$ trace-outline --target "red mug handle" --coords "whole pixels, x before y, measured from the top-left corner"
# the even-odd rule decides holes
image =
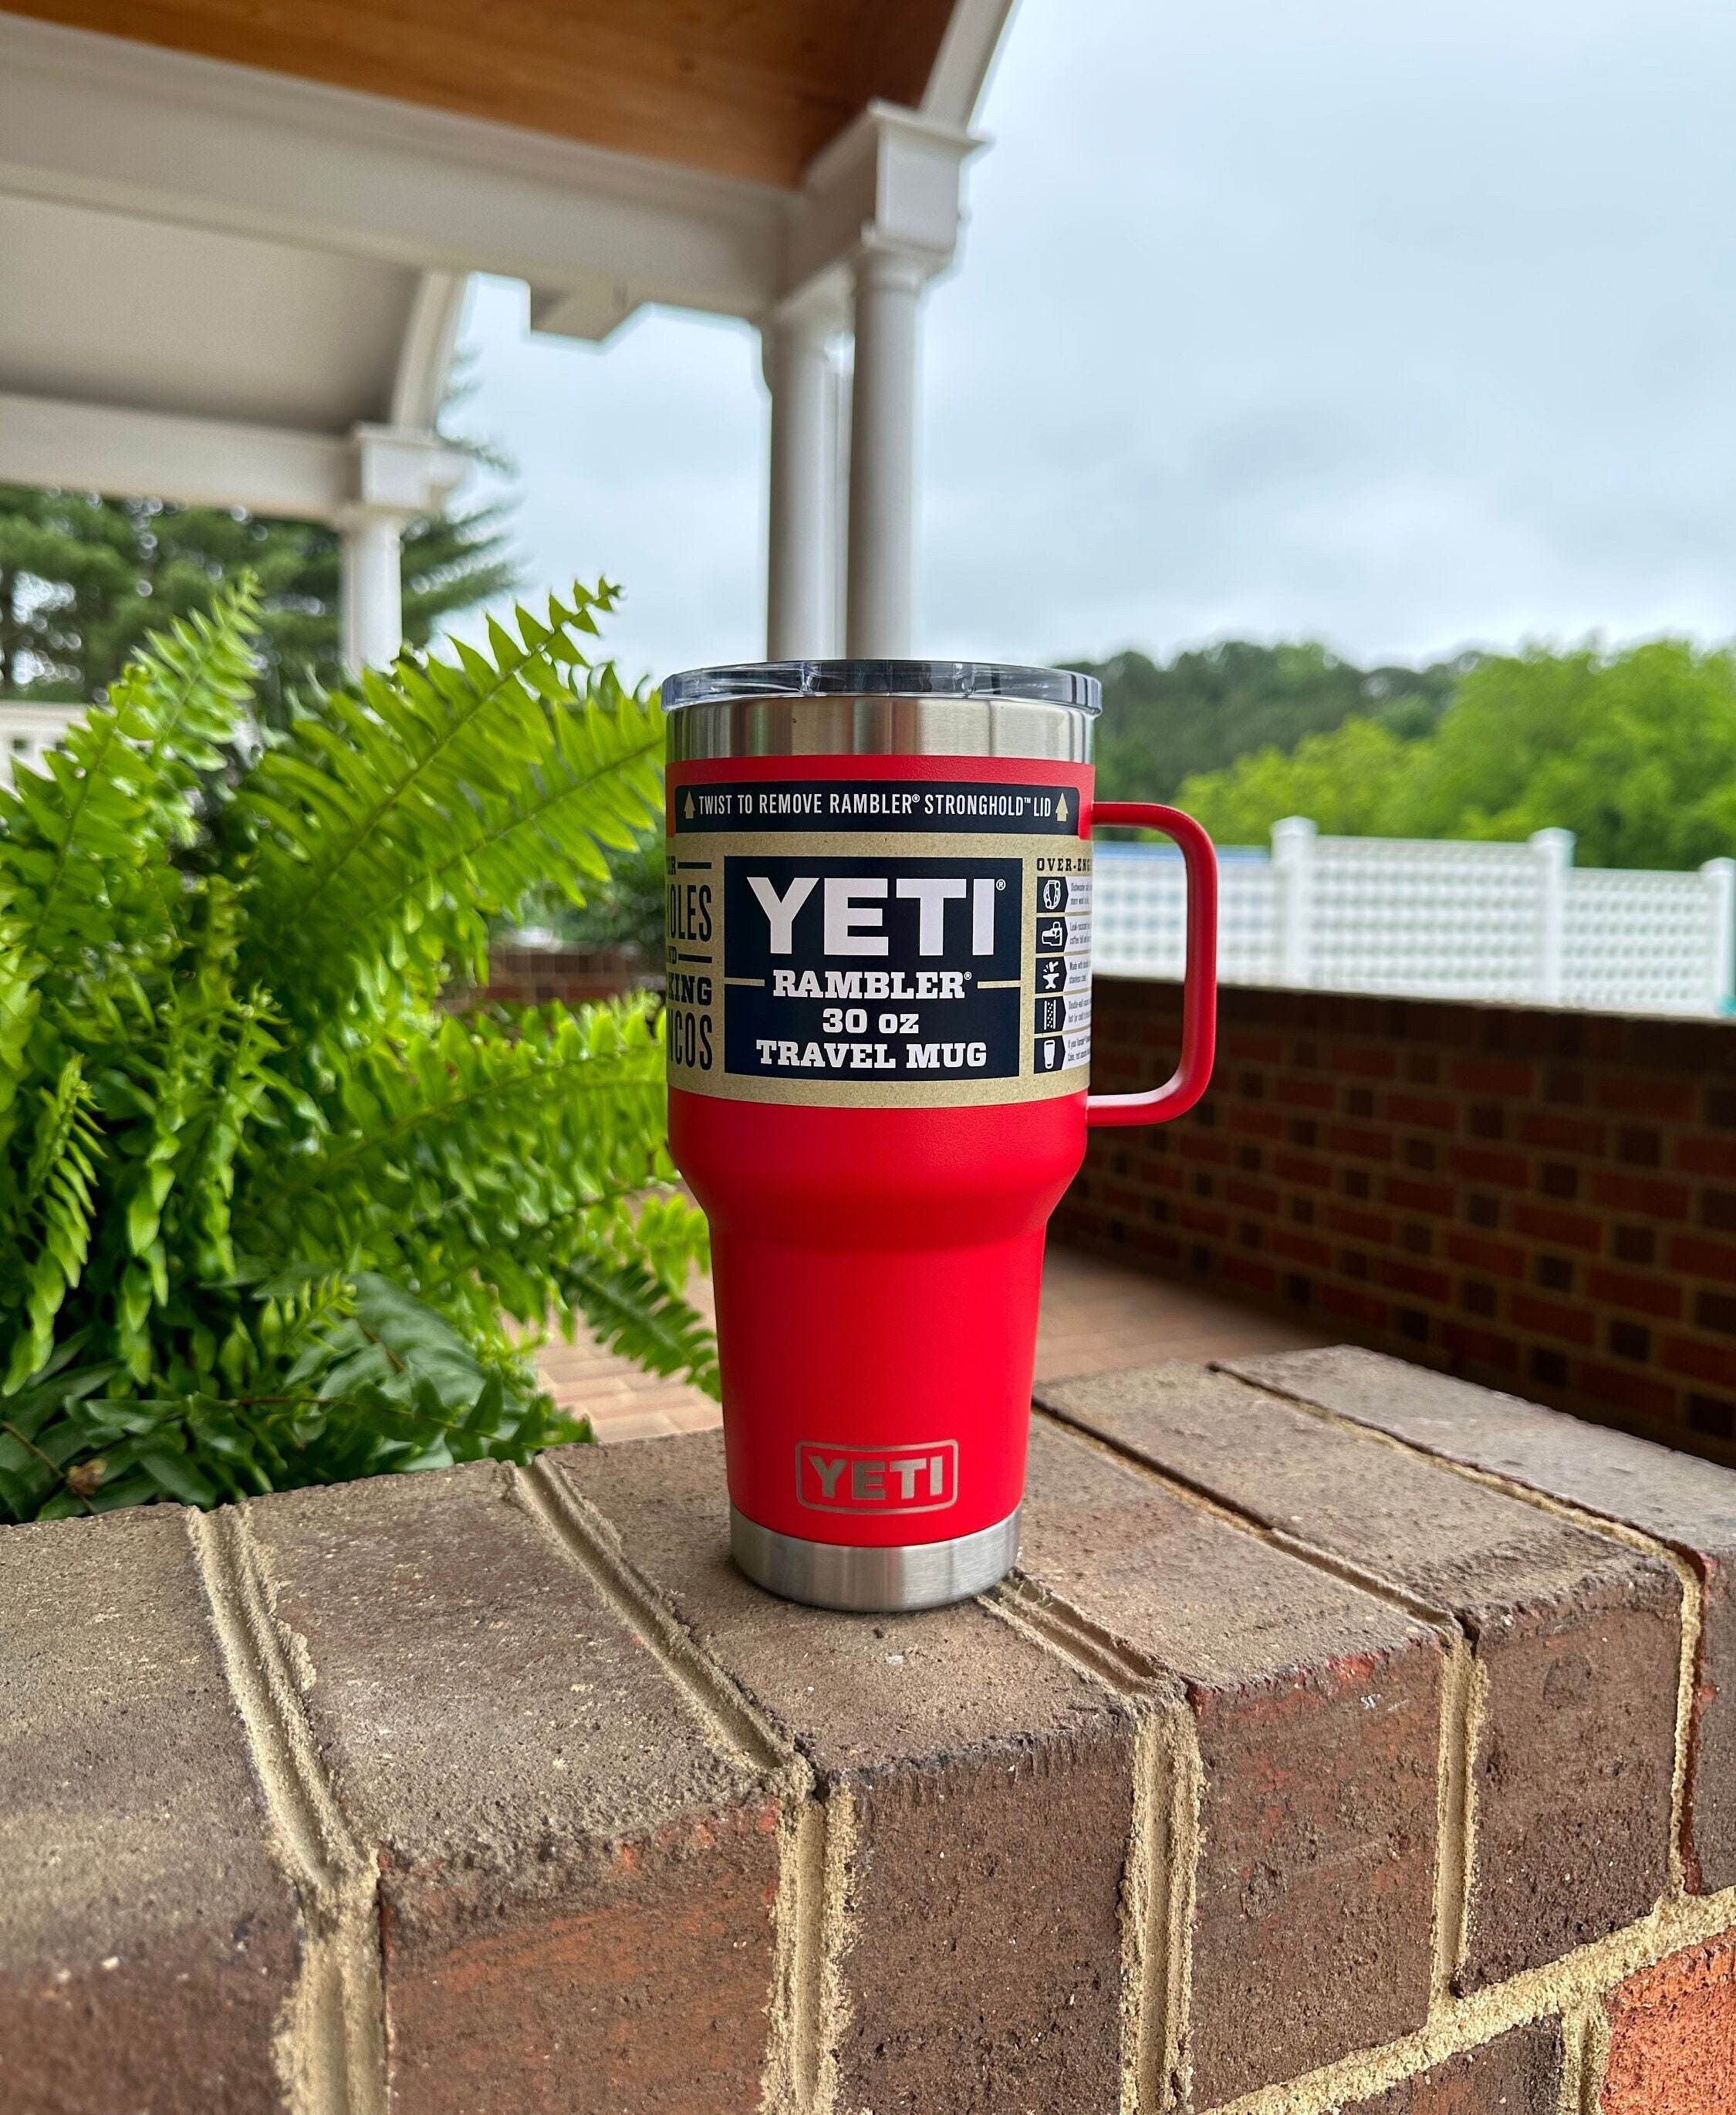
[[[1093,805],[1092,823],[1159,829],[1175,842],[1184,858],[1187,888],[1187,929],[1181,1053],[1178,1067],[1168,1082],[1147,1092],[1123,1094],[1089,1094],[1086,1118],[1090,1126],[1149,1124],[1180,1116],[1198,1102],[1210,1080],[1215,1058],[1216,1001],[1217,865],[1211,838],[1199,822],[1177,809],[1150,802],[1104,802]]]

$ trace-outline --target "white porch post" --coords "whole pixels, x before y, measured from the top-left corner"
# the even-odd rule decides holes
[[[401,571],[401,536],[405,518],[395,512],[359,507],[347,511],[340,525],[342,536],[341,606],[343,659],[347,672],[355,677],[365,668],[387,668],[396,658],[403,642]]]
[[[958,241],[961,164],[979,143],[955,124],[876,101],[808,166],[789,226],[782,313],[852,314],[854,370],[848,396],[839,391],[838,427],[849,417],[847,523],[845,535],[843,652],[850,658],[907,657],[913,645],[918,300],[925,283],[950,264]],[[772,649],[799,635],[781,622],[792,577],[778,571],[779,530],[774,529]],[[773,517],[790,503],[782,467],[774,470]]]
[[[341,626],[344,665],[352,677],[365,667],[387,668],[395,660],[403,644],[401,539],[405,526],[418,516],[438,513],[465,469],[465,459],[430,430],[364,425],[354,429],[350,442],[353,497],[331,517],[342,534]]]
[[[827,349],[833,322],[822,310],[784,311],[763,328],[763,364],[772,401],[769,478],[767,654],[773,660],[822,658],[835,651],[836,383]]]
[[[850,452],[845,654],[853,658],[906,657],[911,650],[914,606],[918,305],[927,271],[918,258],[889,248],[869,247],[858,258],[854,277],[854,363]]]
[[[1540,1003],[1554,1007],[1563,1003],[1566,975],[1567,899],[1575,843],[1575,833],[1561,828],[1544,828],[1532,834],[1528,842],[1537,863],[1538,874],[1536,996]]]

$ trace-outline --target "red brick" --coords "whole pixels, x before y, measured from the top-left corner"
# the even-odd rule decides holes
[[[1336,1090],[1331,1081],[1285,1076],[1280,1079],[1276,1087],[1276,1099],[1283,1106],[1329,1112],[1334,1108]]]
[[[1382,1195],[1385,1201],[1402,1209],[1443,1218],[1450,1216],[1455,1206],[1455,1195],[1450,1185],[1418,1181],[1410,1177],[1388,1176],[1382,1179]]]
[[[1670,1239],[1667,1256],[1671,1269],[1692,1277],[1709,1278],[1727,1283],[1736,1283],[1736,1246],[1713,1242],[1697,1236],[1677,1235]]]
[[[1509,1278],[1523,1279],[1526,1271],[1526,1252],[1514,1246],[1456,1229],[1448,1235],[1446,1247],[1450,1259],[1468,1267]]]
[[[838,1972],[848,2018],[836,2053],[840,2107],[980,2111],[1113,2104],[1119,2043],[1119,1899],[1132,1803],[1131,1724],[1115,1699],[974,1603],[911,1615],[847,1616],[792,1606],[749,1586],[729,1562],[727,1498],[719,1434],[559,1452],[557,1472],[606,1517],[630,1562],[666,1598],[695,1640],[812,1763],[824,1797],[851,1803],[857,1831],[838,1908],[852,1929]],[[658,2115],[706,2104],[683,2090],[677,2067],[692,2064],[692,2049],[676,2039],[667,2060],[676,2072]],[[734,2093],[732,2111],[759,2104],[758,2079]],[[612,2078],[607,2095],[544,2104],[617,2108]],[[763,2012],[765,1984],[743,2013]]]
[[[1393,1222],[1386,1216],[1357,1210],[1347,1205],[1335,1204],[1328,1208],[1324,1215],[1326,1225],[1333,1231],[1381,1246],[1390,1246],[1394,1238]]]
[[[1360,1158],[1381,1160],[1391,1159],[1395,1144],[1389,1132],[1336,1123],[1327,1129],[1327,1143],[1333,1151]]]
[[[757,2097],[763,2061],[778,1864],[778,1796],[747,1759],[722,1751],[687,1693],[525,1507],[510,1503],[511,1471],[482,1463],[445,1471],[279,1494],[249,1505],[276,1622],[300,1641],[305,1708],[340,1805],[378,1856],[387,2014],[394,2097],[432,2115],[538,2104],[554,2063],[576,2076],[608,2076],[613,2108],[650,2113],[674,2100],[719,2113]]]
[[[1445,1273],[1393,1257],[1380,1257],[1375,1260],[1374,1271],[1376,1281],[1394,1290],[1404,1291],[1414,1296],[1444,1303],[1450,1298],[1451,1283]]]
[[[1647,1117],[1658,1122],[1692,1122],[1697,1114],[1695,1087],[1690,1080],[1664,1078],[1653,1071],[1642,1074],[1602,1074],[1593,1080],[1592,1098],[1594,1106],[1617,1114]]]
[[[1514,1231],[1553,1246],[1569,1247],[1592,1254],[1601,1254],[1603,1237],[1603,1223],[1586,1214],[1528,1202],[1521,1202],[1514,1204],[1512,1215]]]
[[[1463,1180],[1514,1189],[1525,1188],[1528,1177],[1527,1162],[1518,1154],[1459,1145],[1449,1149],[1446,1160],[1450,1169]]]
[[[1373,1296],[1359,1293],[1340,1285],[1326,1283],[1316,1287],[1315,1303],[1321,1309],[1374,1329],[1385,1324],[1387,1314],[1386,1302]]]
[[[1449,1132],[1458,1128],[1459,1106],[1449,1099],[1390,1093],[1385,1099],[1384,1113],[1389,1121],[1397,1124]]]
[[[1558,2115],[1562,2071],[1562,2051],[1559,2023],[1549,2019],[1517,2028],[1478,2048],[1450,2059],[1375,2096],[1344,2105],[1336,2115]]]
[[[1527,1100],[1534,1095],[1536,1080],[1535,1067],[1530,1063],[1502,1060],[1461,1058],[1450,1062],[1447,1076],[1450,1085],[1467,1093]]]
[[[1596,1317],[1588,1310],[1524,1293],[1515,1293],[1509,1301],[1508,1311],[1510,1322],[1523,1329],[1533,1330],[1589,1349],[1596,1339]]]
[[[1665,1340],[1660,1362],[1667,1371],[1693,1376],[1727,1392],[1736,1386],[1736,1345],[1709,1343],[1693,1338],[1677,1337]]]
[[[1643,1415],[1665,1420],[1672,1416],[1676,1405],[1676,1392],[1670,1385],[1628,1368],[1619,1369],[1587,1362],[1579,1366],[1578,1375],[1579,1387],[1589,1398]]]
[[[1657,1178],[1599,1168],[1592,1173],[1588,1186],[1590,1201],[1611,1209],[1659,1218],[1684,1220],[1690,1215],[1690,1193],[1688,1186]]]
[[[1330,1069],[1341,1075],[1349,1075],[1364,1078],[1391,1078],[1396,1076],[1398,1067],[1397,1054],[1390,1048],[1383,1045],[1340,1044],[1331,1047],[1326,1060]]]
[[[1591,1155],[1602,1154],[1607,1148],[1607,1127],[1594,1120],[1565,1117],[1546,1111],[1527,1109],[1519,1114],[1516,1135],[1519,1144],[1541,1149]]]
[[[1674,1164],[1685,1173],[1702,1177],[1736,1178],[1736,1140],[1709,1138],[1700,1133],[1680,1137],[1674,1143],[1672,1156]]]
[[[1225,1181],[1225,1194],[1227,1200],[1242,1209],[1275,1217],[1281,1209],[1281,1195],[1277,1191],[1267,1186],[1239,1178],[1232,1178]]]
[[[1102,1202],[1112,1209],[1125,1212],[1138,1212],[1143,1201],[1139,1193],[1124,1183],[1105,1181],[1100,1186],[1100,1194]]]
[[[1234,1134],[1271,1140],[1282,1137],[1285,1121],[1273,1111],[1239,1103],[1230,1106],[1225,1117],[1226,1127]]]
[[[1231,1158],[1231,1148],[1226,1140],[1189,1129],[1179,1128],[1175,1135],[1176,1149],[1183,1158],[1192,1163],[1218,1166],[1226,1165]]]
[[[272,2047],[302,1965],[301,1912],[278,1860],[181,1508],[159,1505],[102,1518],[1,1529],[0,1787],[0,2104],[11,2115],[130,2115],[135,2110],[252,2115],[282,2105]]]
[[[1605,2005],[1610,2046],[1599,2115],[1727,2115],[1736,2103],[1736,1943],[1727,1938],[1679,1953],[1628,1979],[1612,1993]]]
[[[1184,1203],[1174,1208],[1177,1224],[1188,1230],[1220,1241],[1228,1240],[1230,1220],[1225,1213],[1193,1204]]]
[[[1282,1040],[1278,1035],[1233,1028],[1221,1031],[1218,1046],[1221,1056],[1234,1061],[1276,1065],[1283,1062],[1285,1053]]]
[[[1331,1189],[1333,1182],[1333,1172],[1330,1163],[1305,1158],[1292,1154],[1280,1154],[1274,1156],[1274,1172],[1280,1180],[1312,1187]]]
[[[1697,1574],[1703,1587],[1696,1716],[1687,1777],[1685,1855],[1690,1888],[1709,1893],[1736,1883],[1736,1472],[1372,1352],[1341,1347],[1236,1362],[1246,1377],[1469,1466],[1499,1475],[1652,1537],[1673,1548]],[[1669,1391],[1627,1371],[1609,1379],[1650,1394],[1610,1397],[1642,1414],[1667,1414]]]
[[[1195,2105],[1208,2108],[1418,2026],[1427,2014],[1441,1652],[1439,1637],[1397,1609],[1179,1498],[1153,1478],[1034,1420],[1021,1570],[1134,1659],[1176,1684],[1176,1701],[1192,1714],[1202,1769],[1193,1931],[1191,2041]],[[911,2100],[912,2110],[1097,2110],[1116,2104],[1112,2091],[1100,2099]]]
[[[1515,1372],[1519,1365],[1519,1347],[1513,1339],[1491,1332],[1477,1329],[1459,1321],[1448,1321],[1441,1324],[1440,1333],[1442,1347],[1460,1356],[1500,1371]]]
[[[1331,1246],[1324,1241],[1280,1227],[1273,1230],[1270,1236],[1270,1246],[1275,1254],[1319,1269],[1330,1269],[1331,1259]]]
[[[1478,1484],[1422,1455],[1335,1425],[1230,1376],[1161,1365],[1043,1385],[1038,1400],[1084,1429],[1260,1522],[1452,1617],[1461,1624],[1479,1668],[1483,1701],[1476,1749],[1468,1948],[1459,1986],[1478,1989],[1561,1957],[1644,1915],[1660,1897],[1669,1872],[1682,1588],[1665,1559]]]
[[[1218,1275],[1226,1282],[1243,1286],[1260,1296],[1274,1296],[1277,1290],[1277,1273],[1271,1267],[1244,1256],[1232,1254],[1224,1257],[1218,1264]]]
[[[1681,1287],[1666,1281],[1641,1277],[1604,1268],[1591,1268],[1586,1273],[1586,1290],[1590,1299],[1671,1320],[1678,1319],[1683,1310]]]

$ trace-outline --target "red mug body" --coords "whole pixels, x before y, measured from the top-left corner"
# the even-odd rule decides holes
[[[910,1608],[982,1592],[1016,1561],[1046,1224],[1084,1155],[1089,1053],[1092,682],[1072,672],[848,662],[701,672],[667,683],[667,1024],[671,1152],[710,1222],[734,1556],[750,1578],[790,1598],[840,1608]]]

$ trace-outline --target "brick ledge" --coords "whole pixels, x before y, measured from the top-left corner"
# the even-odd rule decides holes
[[[705,1434],[275,1497],[207,1516],[167,1509],[0,1533],[0,1603],[17,1646],[5,1672],[0,2027],[17,2108],[479,2109],[1214,2108],[1243,2115],[1529,2115],[1674,2108],[1701,2034],[1736,2034],[1736,1884],[1718,1792],[1736,1776],[1719,1714],[1736,1476],[1674,1457],[1363,1352],[1245,1361],[1239,1375],[1165,1366],[1057,1385],[1033,1428],[1030,1524],[1022,1574],[979,1603],[915,1617],[840,1618],[768,1601],[726,1567],[717,1442]],[[1595,1737],[1583,1783],[1561,1771]]]

